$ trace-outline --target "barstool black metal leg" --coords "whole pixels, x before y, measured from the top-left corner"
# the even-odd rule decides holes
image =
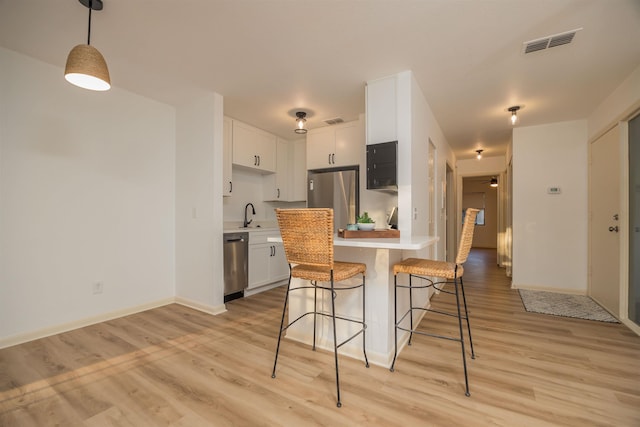
[[[412,338],[414,329],[413,324],[413,313],[412,292],[413,289],[412,284],[412,277],[413,277],[410,273],[409,278],[409,303],[410,301],[409,307],[410,313],[409,311],[410,321],[410,334],[408,343],[409,347],[412,343]]]
[[[362,282],[362,312],[363,334],[363,353],[365,360],[365,366],[369,369],[369,364],[366,352],[366,305],[365,276],[363,273]]]
[[[466,396],[470,396],[468,380],[466,361],[466,354],[464,346],[464,340],[462,324],[462,320],[460,306],[460,302],[458,286],[458,279],[454,278],[454,283],[456,299],[456,303],[458,316],[460,339],[462,355],[465,383],[466,392],[465,393]]]
[[[341,407],[339,380],[338,352],[337,343],[336,323],[335,306],[335,300],[336,294],[334,289],[333,276],[331,279],[331,298],[332,312],[331,310],[333,329],[334,352],[335,362],[336,385],[337,393],[337,407]]]
[[[278,357],[281,340],[284,324],[284,320],[287,306],[291,283],[291,274],[290,274],[284,303],[283,310],[280,327],[279,334],[276,351],[273,369],[272,374],[272,378],[275,378],[275,375]]]
[[[314,290],[314,316],[313,321],[314,319],[313,330],[313,345],[312,350],[315,351],[316,349],[316,344],[317,314],[317,287],[315,287]],[[311,283],[315,286],[316,282],[312,281]]]
[[[398,331],[397,308],[397,276],[398,275],[394,274],[394,355],[390,370],[392,373],[394,370],[394,366],[396,361],[398,350],[398,345],[397,347],[398,339]]]
[[[469,317],[467,307],[466,299],[462,276],[460,279],[460,287],[462,294],[465,312],[465,315],[469,337],[470,342],[471,356],[472,359],[475,359],[475,355],[474,350],[472,338]]]

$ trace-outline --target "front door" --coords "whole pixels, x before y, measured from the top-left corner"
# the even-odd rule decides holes
[[[589,295],[615,316],[620,316],[620,264],[619,241],[620,223],[619,219],[620,201],[620,127],[616,126],[591,144],[590,197],[590,221],[589,226],[590,238],[590,278]]]

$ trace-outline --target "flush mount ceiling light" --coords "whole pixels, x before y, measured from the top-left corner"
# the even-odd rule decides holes
[[[306,134],[307,130],[304,126],[306,119],[307,113],[302,111],[298,111],[297,113],[296,111],[296,119],[297,127],[294,131],[298,134]]]
[[[479,149],[477,150],[476,151],[477,154],[476,157],[479,161],[482,157],[482,152],[485,150]]]
[[[498,187],[498,181],[496,177],[492,177],[490,180],[490,186],[493,187]]]
[[[104,91],[109,90],[111,86],[108,68],[103,56],[97,49],[90,45],[91,25],[91,14],[92,10],[103,10],[103,5],[102,0],[79,0],[79,2],[89,9],[88,28],[87,44],[81,44],[74,47],[70,52],[67,59],[65,70],[65,79],[69,82],[82,88],[99,91]]]
[[[513,106],[508,108],[508,111],[511,112],[511,124],[514,126],[517,120],[517,111],[521,109],[521,107],[519,106]]]

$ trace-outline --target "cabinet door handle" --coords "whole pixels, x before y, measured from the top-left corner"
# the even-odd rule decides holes
[[[328,164],[331,164],[331,154],[332,153],[328,154]]]
[[[257,157],[258,156],[254,155],[254,166],[257,166]]]
[[[231,193],[233,191],[232,186],[232,181],[229,181],[229,193]]]
[[[280,196],[280,190],[278,187],[277,192],[277,197],[279,200]]]
[[[258,161],[257,165],[260,166],[261,160],[260,156],[258,154],[257,158],[258,160],[256,161]]]
[[[332,153],[332,164],[335,164],[335,153]]]

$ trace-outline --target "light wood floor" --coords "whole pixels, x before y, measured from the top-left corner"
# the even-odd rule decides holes
[[[394,374],[379,365],[366,369],[360,361],[341,357],[342,408],[336,408],[333,357],[325,351],[312,352],[307,346],[284,341],[276,380],[270,377],[284,290],[276,289],[227,304],[229,312],[214,317],[176,304],[0,350],[0,426],[315,426],[460,426],[502,425],[507,426],[640,426],[640,338],[621,325],[527,313],[502,270],[495,267],[495,253],[489,250],[474,250],[465,268],[465,280],[477,358],[469,361],[471,397],[465,397],[458,343],[420,336],[400,355]],[[456,325],[435,319],[420,325],[450,329]],[[433,298],[434,305],[447,306],[443,293]]]

